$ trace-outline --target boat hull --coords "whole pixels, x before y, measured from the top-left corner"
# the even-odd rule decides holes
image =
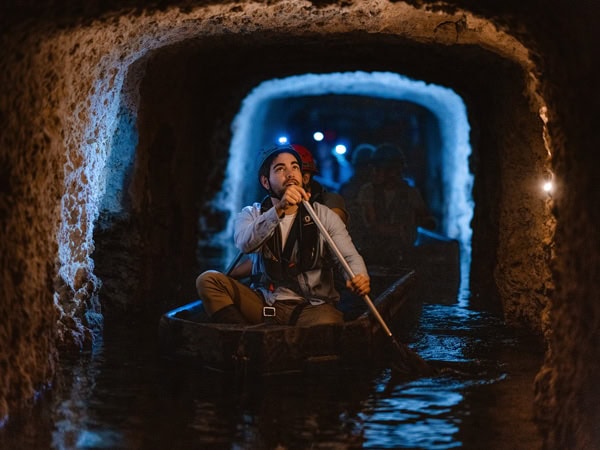
[[[417,244],[403,255],[402,262],[392,266],[383,266],[375,264],[369,264],[369,271],[372,281],[372,291],[379,292],[408,270],[414,269],[417,276],[415,287],[416,295],[425,303],[448,304],[448,305],[457,303],[461,278],[460,246],[458,240],[453,239],[419,228]]]
[[[250,326],[210,323],[199,300],[166,313],[160,318],[159,335],[162,354],[167,357],[190,362],[215,370],[260,374],[299,372],[326,365],[345,366],[363,366],[384,361],[388,356],[388,337],[383,331],[379,323],[367,311],[355,319],[336,325],[321,325],[308,327],[264,324]],[[421,313],[414,303],[418,300],[409,294],[415,282],[415,272],[410,272],[399,279],[373,301],[375,305],[395,336],[406,336],[419,320],[413,316]]]

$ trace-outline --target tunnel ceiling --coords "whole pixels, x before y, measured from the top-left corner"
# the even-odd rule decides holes
[[[348,71],[392,71],[415,79],[450,87],[459,91],[471,86],[475,88],[498,76],[498,72],[508,68],[517,69],[515,64],[478,46],[451,47],[444,45],[422,44],[399,36],[358,32],[320,36],[292,36],[279,33],[262,32],[245,36],[242,40],[234,36],[209,37],[200,39],[189,39],[183,43],[159,49],[154,53],[166,52],[173,53],[188,60],[190,65],[199,64],[204,73],[214,71],[227,78],[246,79],[249,90],[266,79],[306,73],[322,73]]]

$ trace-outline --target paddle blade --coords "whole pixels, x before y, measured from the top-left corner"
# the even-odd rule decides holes
[[[392,336],[390,336],[391,359],[390,363],[393,376],[398,377],[405,378],[426,377],[436,375],[436,370],[432,367],[422,358],[420,356],[405,345],[400,343]]]

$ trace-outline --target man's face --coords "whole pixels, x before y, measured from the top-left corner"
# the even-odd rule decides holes
[[[265,176],[261,177],[261,183],[265,189],[269,190],[269,187],[278,199],[280,198],[287,187],[292,184],[302,186],[302,175],[301,166],[293,155],[289,153],[282,153],[277,155],[271,164],[268,179]]]

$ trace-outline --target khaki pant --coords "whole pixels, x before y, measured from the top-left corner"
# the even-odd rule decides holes
[[[227,306],[235,304],[243,315],[251,324],[263,323],[263,309],[264,303],[262,295],[240,282],[217,271],[206,271],[199,276],[196,281],[197,290],[207,312],[211,316],[216,312]],[[330,304],[314,305],[307,304],[303,307],[297,321],[296,325],[303,326],[322,324],[343,323],[343,313]],[[288,324],[297,304],[275,302],[276,313],[275,320],[278,324]]]

